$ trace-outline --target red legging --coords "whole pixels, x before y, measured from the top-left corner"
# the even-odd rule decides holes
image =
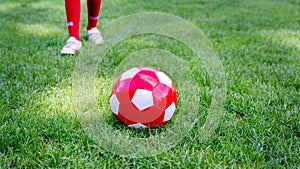
[[[80,40],[80,19],[81,7],[80,0],[65,0],[65,8],[66,10],[67,22],[69,34],[70,37],[74,37],[78,40]],[[87,30],[89,30],[96,27],[98,22],[98,17],[100,12],[101,0],[87,0],[88,21],[88,23],[86,29]]]

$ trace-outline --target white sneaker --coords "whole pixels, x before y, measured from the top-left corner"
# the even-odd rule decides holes
[[[100,44],[104,43],[104,41],[99,30],[97,28],[93,28],[91,29],[86,32],[86,36],[87,36],[89,40],[96,44]]]
[[[62,48],[61,53],[62,54],[71,54],[71,55],[75,54],[75,52],[81,49],[82,45],[81,41],[77,40],[75,37],[71,37],[66,41],[66,45]]]

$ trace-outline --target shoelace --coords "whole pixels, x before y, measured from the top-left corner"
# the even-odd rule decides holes
[[[75,42],[71,41],[67,41],[65,47],[66,48],[70,48],[75,45],[77,45]]]
[[[93,33],[89,36],[90,40],[94,40],[92,41],[99,39],[103,39],[101,37],[101,33],[100,32],[96,32],[94,33]]]

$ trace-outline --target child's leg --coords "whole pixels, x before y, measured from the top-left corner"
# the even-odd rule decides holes
[[[87,0],[87,4],[88,18],[88,23],[86,29],[87,30],[89,30],[96,27],[98,22],[98,17],[100,12],[101,0]]]
[[[70,37],[74,37],[78,40],[80,40],[80,35],[79,31],[80,27],[80,17],[81,7],[80,0],[65,0],[65,8],[66,12],[67,20],[69,35]]]

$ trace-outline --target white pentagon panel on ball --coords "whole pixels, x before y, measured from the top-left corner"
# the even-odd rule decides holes
[[[152,92],[147,90],[141,89],[137,89],[131,101],[137,108],[141,111],[154,105],[153,96],[152,97]]]
[[[121,81],[127,79],[132,78],[141,70],[135,67],[127,71],[122,74],[120,79]]]
[[[176,109],[176,106],[174,102],[172,102],[172,103],[165,111],[164,120],[162,121],[169,121],[172,117]]]
[[[113,113],[117,115],[118,114],[120,102],[118,100],[115,94],[113,94],[110,98],[110,106]]]
[[[155,73],[158,78],[160,82],[161,83],[166,85],[171,88],[172,88],[172,81],[165,73],[161,72],[157,72]]]
[[[148,127],[140,123],[135,123],[137,124],[128,125],[128,127],[137,128],[146,128]]]

